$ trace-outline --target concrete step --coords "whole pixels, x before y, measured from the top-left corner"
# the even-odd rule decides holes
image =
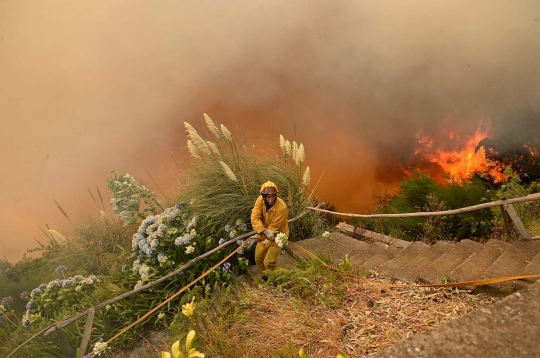
[[[423,242],[413,242],[408,246],[401,251],[397,256],[381,265],[377,270],[381,277],[391,278],[395,277],[396,273],[399,273],[401,268],[415,258],[424,254],[431,247]]]
[[[389,246],[385,244],[379,242],[375,242],[369,245],[374,247],[374,254],[366,261],[365,265],[366,269],[371,270],[377,271],[379,267],[389,260],[391,260],[402,251],[405,250],[402,248],[398,248],[394,246]]]
[[[338,232],[332,232],[329,239],[326,239],[320,236],[296,242],[298,245],[303,247],[313,253],[321,252],[333,262],[340,263],[346,255],[349,255],[349,259],[351,262],[356,261],[360,261],[363,257],[367,257],[364,253],[371,251],[370,245],[364,242],[351,238],[351,237]],[[283,268],[292,268],[296,266],[296,261],[290,255],[286,254],[284,249],[278,261],[278,265]],[[301,258],[305,259],[306,255],[299,250],[289,246],[289,248],[293,253]]]
[[[398,279],[407,282],[415,282],[419,279],[419,274],[426,268],[434,261],[440,257],[449,250],[454,247],[453,243],[446,241],[438,241],[427,250],[420,255],[416,257],[410,261],[399,270],[394,276]]]
[[[498,240],[490,240],[484,244],[482,248],[474,253],[466,260],[464,262],[449,273],[449,277],[455,282],[459,282],[479,280],[487,269],[509,248],[513,245],[512,244]]]
[[[410,244],[410,242],[406,241],[382,234],[364,229],[350,225],[344,222],[342,222],[336,225],[336,229],[340,230],[343,232],[356,238],[362,238],[368,242],[381,242],[389,246],[394,246],[400,248],[404,248]]]
[[[366,269],[371,269],[374,264],[379,266],[379,261],[386,261],[394,257],[396,253],[400,251],[400,249],[381,243],[367,243],[360,241],[368,245],[363,251],[356,254],[350,258],[350,262],[355,265],[357,265]],[[369,268],[368,266],[367,262],[370,262]]]
[[[482,244],[467,239],[459,242],[450,250],[446,252],[433,262],[419,274],[419,280],[423,282],[435,284],[440,282],[441,279],[448,276],[453,270],[461,264],[474,253],[482,248]]]
[[[540,251],[528,264],[525,268],[522,273],[522,275],[529,275],[540,274]],[[529,282],[534,282],[538,280],[539,279],[527,279],[524,281]]]
[[[511,247],[504,252],[482,275],[482,279],[486,279],[510,276],[520,275],[529,263],[540,251],[540,244],[533,241],[518,241],[513,243]],[[509,281],[491,285],[486,285],[475,289],[475,292],[485,292],[494,295],[506,295],[512,292],[516,291],[524,286],[524,284],[516,281]]]

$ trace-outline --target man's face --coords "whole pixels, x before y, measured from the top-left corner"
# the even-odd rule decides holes
[[[275,188],[269,187],[266,188],[265,187],[262,194],[264,199],[269,205],[273,205],[276,199],[277,195]]]

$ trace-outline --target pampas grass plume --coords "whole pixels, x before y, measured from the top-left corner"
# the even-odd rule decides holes
[[[202,139],[198,133],[188,122],[184,122],[184,125],[187,131],[192,142],[197,148],[199,151],[205,154],[209,154],[211,152],[210,151],[207,145],[203,139]]]
[[[297,166],[301,167],[305,160],[305,150],[303,144],[300,144],[299,148],[298,146],[296,165],[297,163]]]
[[[305,171],[303,175],[302,181],[303,185],[308,186],[310,182],[310,170],[309,166],[308,166]]]
[[[206,142],[211,151],[217,156],[220,156],[220,153],[218,148],[216,144],[210,141],[208,141]]]
[[[220,161],[220,163],[223,168],[226,175],[233,181],[238,182],[238,181],[235,175],[227,164],[222,161]]]
[[[194,137],[199,136],[197,132],[188,122],[184,122],[184,125],[188,134],[191,140],[192,138],[192,141]]]
[[[231,132],[222,124],[221,125],[221,130],[224,136],[227,140],[231,142],[233,141]]]
[[[220,134],[219,130],[215,124],[209,116],[205,113],[203,115],[207,126],[211,133],[212,132],[216,138],[220,138],[221,135]]]
[[[52,236],[58,245],[59,244],[63,245],[67,244],[67,241],[63,235],[56,231],[51,229],[48,229],[49,232]]]
[[[291,144],[287,139],[285,142],[285,151],[287,155],[291,155]]]
[[[191,141],[192,140],[188,140],[187,143],[189,152],[190,152],[192,156],[198,159],[201,159],[201,157],[197,148]]]
[[[286,143],[284,138],[281,134],[280,136],[279,143],[281,150],[282,148],[283,154],[286,154]]]
[[[297,163],[298,146],[298,144],[294,141],[293,140],[292,149],[292,158],[295,163]]]

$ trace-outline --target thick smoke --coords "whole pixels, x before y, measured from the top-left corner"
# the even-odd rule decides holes
[[[94,191],[97,184],[105,193],[105,182],[111,170],[126,171],[152,185],[145,168],[153,175],[165,193],[174,183],[167,178],[175,167],[170,155],[184,159],[186,138],[181,124],[186,120],[198,128],[203,127],[202,112],[233,130],[241,130],[259,148],[277,140],[279,134],[304,143],[314,183],[322,176],[317,191],[321,199],[335,202],[340,210],[359,211],[373,207],[373,196],[394,191],[394,185],[403,177],[403,168],[418,165],[414,153],[418,131],[435,136],[449,130],[466,135],[473,134],[481,120],[492,119],[498,129],[512,126],[512,114],[525,110],[539,113],[540,85],[540,7],[537,2],[450,1],[354,2],[319,1],[225,2],[114,3],[108,2],[13,2],[0,3],[0,113],[2,120],[0,143],[4,171],[2,189],[0,255],[15,261],[25,249],[36,245],[33,237],[46,241],[37,225],[63,231],[74,230],[56,209],[55,198],[77,225],[98,212],[87,191],[86,184]],[[451,141],[436,144],[451,147]]]

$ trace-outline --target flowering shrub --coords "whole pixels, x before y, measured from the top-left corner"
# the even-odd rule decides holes
[[[137,281],[134,288],[138,288],[150,282],[167,274],[178,267],[216,247],[226,241],[234,238],[241,233],[247,230],[247,225],[238,219],[234,228],[228,225],[222,229],[214,228],[211,218],[205,218],[202,223],[198,215],[190,212],[186,201],[172,207],[165,209],[163,213],[146,217],[142,222],[138,230],[132,237],[133,260],[129,269],[127,264],[122,267],[122,271],[134,277]],[[228,279],[231,269],[231,262],[220,275]],[[217,256],[213,256],[208,262],[215,262]],[[227,236],[217,241],[216,237],[224,236],[223,233]],[[239,246],[243,243],[239,240]]]
[[[124,226],[136,224],[139,219],[144,219],[147,214],[156,213],[158,207],[162,207],[160,203],[157,199],[156,195],[152,192],[144,185],[137,185],[135,178],[126,173],[119,176],[114,170],[109,179],[108,184],[109,188],[114,195],[110,202],[113,207],[114,213],[124,222]],[[148,206],[140,213],[141,200]]]
[[[26,307],[26,311],[22,319],[22,325],[27,328],[31,322],[44,318],[48,319],[53,317],[54,313],[62,308],[80,304],[81,298],[93,291],[96,283],[101,281],[95,275],[91,275],[87,277],[81,275],[77,275],[66,279],[56,279],[46,284],[42,284],[38,287],[33,289],[29,295],[29,299]]]

